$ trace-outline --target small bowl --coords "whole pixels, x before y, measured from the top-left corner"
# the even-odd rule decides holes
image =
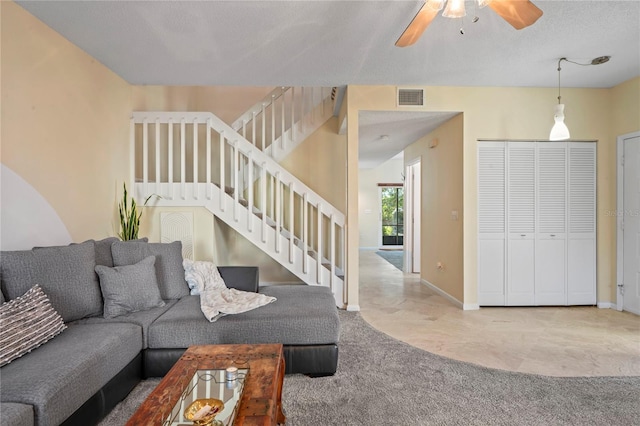
[[[212,423],[216,415],[222,411],[224,407],[224,402],[218,399],[208,398],[210,399],[198,399],[194,401],[185,409],[184,414],[185,419],[193,422],[195,425],[204,426]],[[208,414],[205,415],[199,419],[195,420],[194,416],[203,406],[208,405],[212,407]]]

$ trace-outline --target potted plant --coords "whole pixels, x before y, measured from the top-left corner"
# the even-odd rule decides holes
[[[138,210],[138,205],[133,197],[129,197],[125,183],[123,186],[123,197],[118,206],[120,219],[120,232],[118,236],[122,241],[138,239],[138,234],[140,226],[140,219],[142,215],[142,210]],[[159,197],[153,193],[144,202],[143,207],[146,206],[150,199],[154,196]]]

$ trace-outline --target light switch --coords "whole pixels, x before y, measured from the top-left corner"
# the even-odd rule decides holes
[[[452,211],[451,212],[451,220],[453,221],[457,221],[459,216],[458,213],[458,211],[454,210]]]

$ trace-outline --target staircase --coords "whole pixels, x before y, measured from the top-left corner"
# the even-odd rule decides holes
[[[275,103],[281,98],[282,104],[287,104],[286,99],[295,99],[295,91],[290,88],[271,98],[272,102],[248,113],[251,120],[247,121],[245,116],[233,124],[242,123],[238,132],[211,113],[193,112],[134,112],[131,120],[130,145],[132,188],[137,199],[143,200],[152,194],[161,195],[156,206],[203,206],[307,284],[327,286],[332,290],[338,307],[344,307],[346,286],[344,282],[345,254],[345,216],[277,163],[276,158],[292,148],[315,124],[309,114],[317,114],[316,121],[323,120],[320,112],[328,110],[327,101],[321,98],[315,107],[311,103],[305,113],[293,113],[274,130],[275,118],[271,118],[270,109],[288,110]],[[257,132],[253,130],[257,122],[261,123]],[[243,130],[250,140],[241,134]]]
[[[317,87],[280,87],[275,89],[236,120],[230,126],[256,147],[279,162],[289,154],[296,147],[330,118],[334,113],[333,109],[337,88]]]

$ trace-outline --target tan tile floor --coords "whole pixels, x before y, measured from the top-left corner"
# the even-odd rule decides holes
[[[555,376],[640,376],[640,317],[629,313],[591,307],[495,308],[483,308],[473,311],[463,311],[421,283],[418,274],[404,274],[372,251],[362,250],[360,254],[360,304],[362,317],[375,328],[412,345],[442,356],[498,369]]]

